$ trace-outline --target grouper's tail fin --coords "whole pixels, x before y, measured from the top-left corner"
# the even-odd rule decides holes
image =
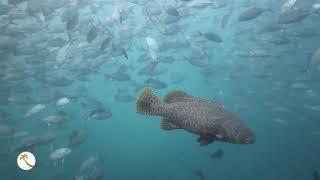
[[[158,96],[149,88],[144,88],[138,98],[136,104],[136,111],[141,114],[150,115],[163,115],[164,111],[164,104],[161,100],[159,96]]]

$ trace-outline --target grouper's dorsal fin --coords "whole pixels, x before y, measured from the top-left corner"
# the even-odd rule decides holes
[[[176,90],[169,92],[166,96],[165,94],[164,101],[166,103],[183,102],[190,101],[193,97],[189,95],[183,91],[177,90]]]

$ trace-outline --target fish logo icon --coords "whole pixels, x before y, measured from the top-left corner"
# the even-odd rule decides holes
[[[30,152],[23,152],[19,154],[17,158],[17,163],[19,167],[23,170],[30,170],[34,167],[36,163],[36,159],[34,155]]]

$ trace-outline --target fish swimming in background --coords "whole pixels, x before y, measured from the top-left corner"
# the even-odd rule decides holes
[[[117,93],[119,94],[115,94],[113,97],[114,100],[118,102],[130,102],[135,100],[135,98],[129,94],[121,94]]]
[[[213,32],[207,32],[205,33],[199,32],[200,36],[201,35],[206,39],[212,42],[220,43],[223,42],[222,38],[217,34]]]
[[[313,180],[320,180],[320,172],[318,170],[314,170],[313,175]]]
[[[88,138],[88,134],[82,133],[77,132],[79,131],[73,130],[70,135],[69,138],[69,143],[67,147],[71,149],[72,148],[78,147],[80,145],[85,142]]]
[[[119,70],[114,73],[110,74],[106,74],[105,77],[107,79],[113,81],[130,81],[131,79],[131,78],[125,71],[124,73],[121,69],[117,69]]]
[[[48,134],[33,136],[35,135],[31,135],[24,137],[21,138],[18,143],[13,146],[11,150],[13,152],[19,152],[24,151],[28,149],[33,148],[37,146],[50,144],[51,143],[56,139],[57,135],[52,133],[48,133]]]
[[[224,150],[223,149],[219,149],[217,150],[209,156],[213,159],[218,159],[222,157],[223,157],[224,153]]]
[[[251,8],[250,8],[240,14],[238,18],[238,21],[241,22],[252,20],[256,18],[262,14],[263,13],[267,11],[273,12],[272,11],[271,9],[257,7],[253,7]]]
[[[56,102],[57,107],[58,106],[63,106],[69,103],[70,101],[68,98],[64,97],[60,99]]]
[[[62,164],[63,162],[65,157],[69,155],[71,153],[71,149],[69,148],[61,148],[54,150],[50,155],[50,157],[49,155],[50,160],[58,160],[62,159]]]
[[[164,117],[160,124],[161,128],[164,130],[168,130],[183,129],[192,133],[199,135],[198,142],[201,145],[207,145],[215,141],[219,141],[237,144],[251,144],[255,143],[256,138],[254,133],[237,117],[226,109],[223,105],[211,100],[207,100],[192,96],[182,91],[171,91],[165,96],[163,102],[150,88],[144,88],[136,103],[136,111],[141,114],[150,115],[155,115]]]
[[[24,115],[25,118],[37,113],[43,110],[46,106],[43,104],[38,104],[34,106]]]
[[[313,7],[316,14],[319,15],[320,15],[320,2],[316,3],[311,7]]]
[[[106,36],[104,40],[102,42],[100,48],[101,51],[104,51],[106,49],[110,42],[112,38],[111,34],[110,36]]]
[[[297,0],[288,0],[282,5],[281,10],[281,14],[283,14],[290,10],[294,8],[296,1]]]
[[[87,42],[90,43],[94,40],[95,40],[98,35],[98,31],[96,27],[94,25],[89,31],[86,37]]]
[[[194,170],[193,173],[194,175],[200,178],[200,180],[205,180],[205,177],[202,171],[203,170],[196,169],[198,170]]]
[[[98,159],[98,158],[94,156],[90,156],[89,158],[84,161],[81,165],[79,169],[80,174],[85,174],[87,171],[92,169],[95,168],[95,164],[97,163]]]
[[[150,79],[147,79],[144,83],[149,86],[156,89],[162,89],[167,88],[168,85],[165,83],[157,79],[152,78],[148,78]]]
[[[295,8],[297,9],[292,9],[287,11],[286,13],[282,14],[280,14],[278,21],[279,24],[288,24],[300,22],[310,15],[311,14],[316,12],[309,10],[308,10],[301,8]]]
[[[67,119],[62,116],[58,115],[50,115],[46,117],[41,120],[41,122],[49,127],[50,126],[55,125],[59,125],[63,124],[66,120]]]
[[[128,60],[129,57],[128,56],[127,51],[123,48],[121,48],[121,51],[125,58]]]
[[[226,14],[222,17],[221,24],[221,28],[226,28],[224,27],[228,24],[231,14],[232,14],[232,10],[230,10],[230,12]]]
[[[168,15],[175,16],[179,16],[179,13],[176,7],[169,5],[168,6],[164,8],[164,10]]]
[[[104,170],[100,168],[98,168],[94,169],[88,176],[87,179],[92,180],[103,180],[105,176],[105,170]]]
[[[110,109],[106,108],[98,108],[100,109],[95,109],[91,111],[89,115],[88,120],[90,119],[97,120],[104,120],[108,119],[112,117],[112,111],[111,113]]]

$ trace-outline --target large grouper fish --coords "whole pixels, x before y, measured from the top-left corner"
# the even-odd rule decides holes
[[[182,91],[175,90],[170,92],[165,96],[163,101],[149,88],[144,88],[137,100],[136,107],[137,112],[141,114],[160,116],[165,117],[161,121],[160,125],[163,130],[168,130],[183,129],[200,136],[197,141],[201,146],[209,144],[216,141],[226,142],[236,144],[253,144],[256,140],[255,134],[237,117],[226,109],[223,105],[211,100],[207,100],[192,96]]]

